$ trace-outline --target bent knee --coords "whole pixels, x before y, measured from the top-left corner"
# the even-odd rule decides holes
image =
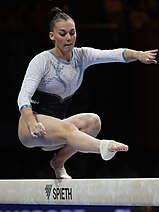
[[[100,131],[101,127],[101,121],[100,117],[96,114],[92,113],[91,115],[90,113],[89,119],[89,123],[91,127],[95,129],[99,129]]]
[[[89,113],[91,114],[87,114],[85,125],[83,129],[83,131],[84,131],[89,134],[92,135],[97,135],[101,129],[101,120],[100,118],[97,114],[93,113]]]

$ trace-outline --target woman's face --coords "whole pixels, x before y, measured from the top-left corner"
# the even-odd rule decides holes
[[[63,20],[57,21],[54,27],[53,32],[50,32],[49,35],[51,40],[54,41],[55,45],[55,48],[58,48],[61,52],[66,53],[67,53],[71,52],[75,44],[76,40],[76,30],[74,21],[71,19],[66,20],[68,21]]]

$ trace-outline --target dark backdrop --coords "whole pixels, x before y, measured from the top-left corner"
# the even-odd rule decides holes
[[[1,169],[0,174],[0,179],[21,178],[51,178],[55,175],[48,164],[54,152],[44,152],[38,148],[28,149],[22,146],[18,138],[17,132],[19,113],[17,105],[17,97],[28,64],[34,55],[46,49],[53,48],[48,36],[48,23],[49,19],[48,12],[49,8],[54,5],[59,6],[72,15],[76,22],[78,36],[76,46],[89,46],[102,49],[110,49],[123,47],[132,48],[138,50],[147,50],[157,48],[159,43],[158,38],[159,31],[158,16],[152,15],[149,11],[142,9],[149,16],[149,22],[137,27],[134,23],[131,14],[138,9],[136,4],[132,5],[128,1],[124,1],[122,12],[118,14],[117,18],[111,19],[104,10],[103,1],[94,0],[90,2],[81,0],[73,1],[16,1],[2,1],[0,10],[1,18],[0,24],[1,52],[1,114],[0,125],[1,129],[0,150],[0,165]],[[78,153],[69,160],[66,165],[70,174],[75,178],[129,177],[158,177],[159,171],[159,161],[158,157],[159,145],[158,131],[159,109],[159,95],[158,97],[159,85],[158,80],[159,78],[158,65],[146,65],[139,62],[125,64],[102,64],[89,67],[85,74],[84,80],[81,87],[75,94],[68,116],[80,112],[94,112],[101,116],[102,124],[102,129],[98,136],[100,138],[114,139],[129,145],[130,149],[128,153],[118,153],[110,162],[103,161],[99,155]],[[116,22],[120,19],[121,23]]]

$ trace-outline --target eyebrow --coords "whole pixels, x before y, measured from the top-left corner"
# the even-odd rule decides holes
[[[66,32],[68,31],[64,29],[59,29],[59,31]],[[69,31],[75,31],[75,29],[73,28]]]

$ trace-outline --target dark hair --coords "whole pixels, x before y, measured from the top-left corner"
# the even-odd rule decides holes
[[[52,18],[49,24],[50,31],[53,31],[56,21],[57,22],[61,20],[63,20],[67,21],[68,19],[72,19],[73,21],[72,17],[67,14],[57,7],[55,7],[51,9],[52,17]]]

